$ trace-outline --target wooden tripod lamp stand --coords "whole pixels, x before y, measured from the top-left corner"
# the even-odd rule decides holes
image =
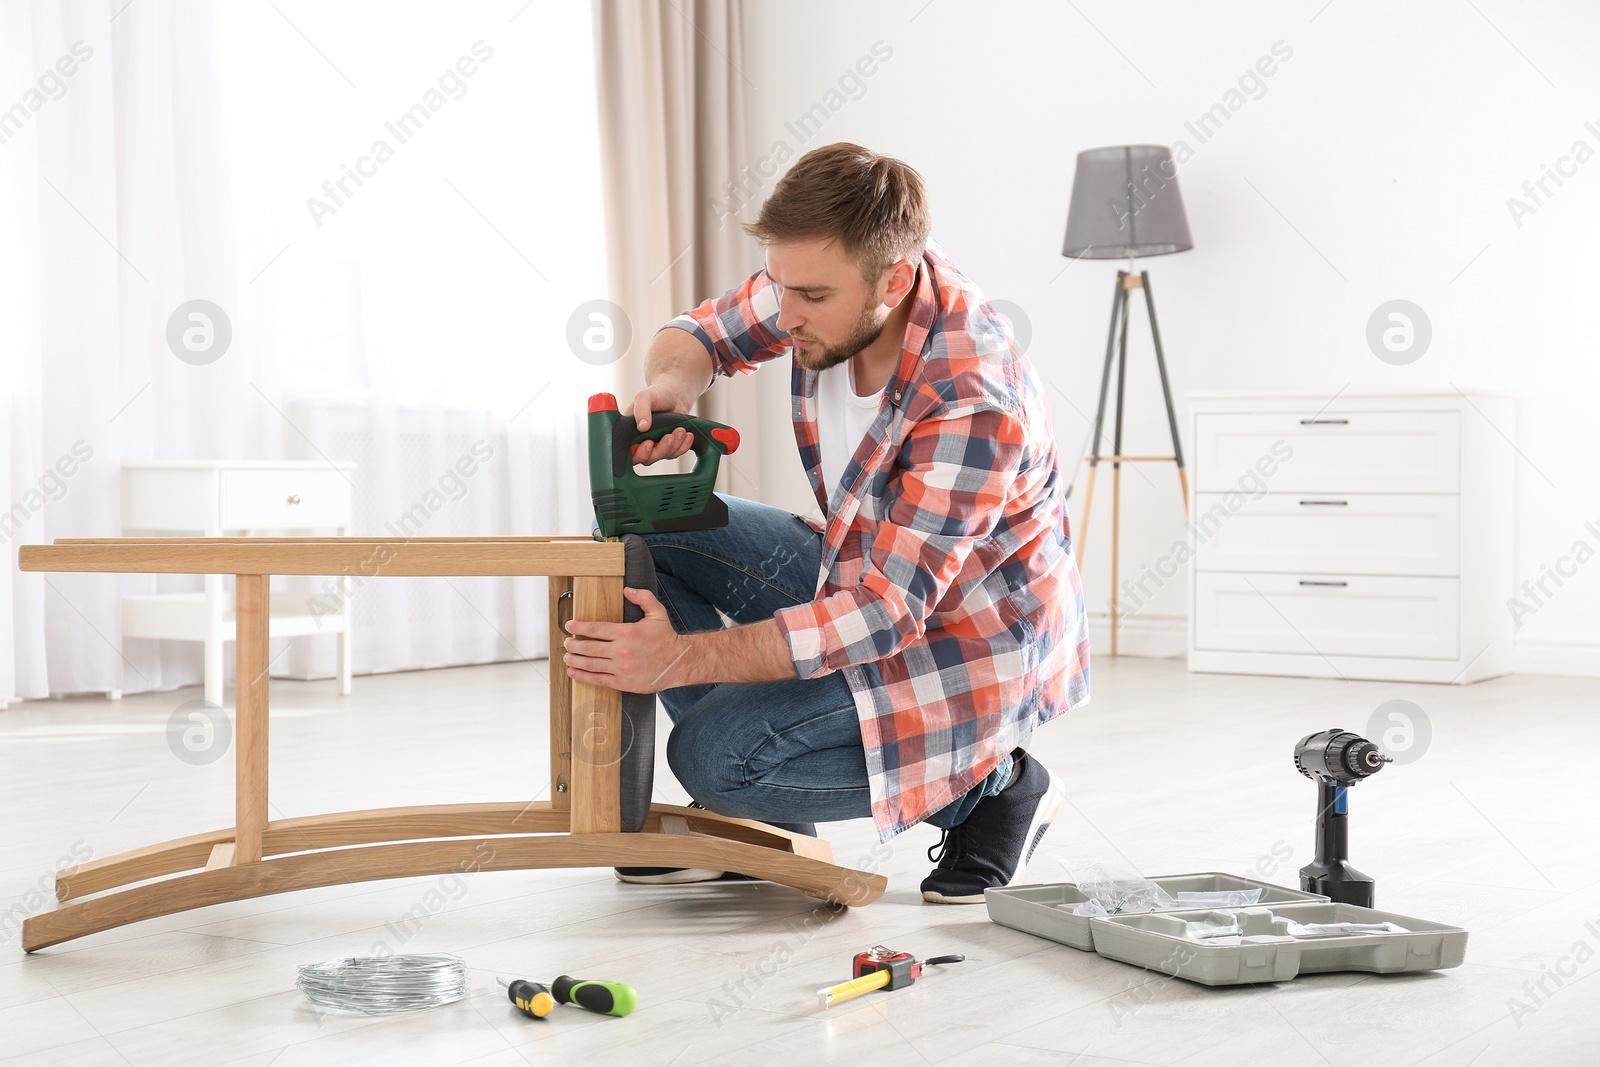
[[[1097,406],[1088,458],[1089,472],[1082,522],[1076,538],[1077,562],[1081,572],[1097,470],[1103,460],[1112,464],[1113,492],[1110,619],[1111,655],[1118,655],[1120,474],[1123,462],[1176,462],[1187,517],[1188,491],[1184,462],[1148,273],[1132,271],[1132,258],[1187,251],[1192,245],[1170,149],[1156,145],[1131,145],[1089,149],[1078,154],[1063,255],[1076,259],[1129,259],[1129,269],[1118,271]],[[1123,455],[1123,427],[1129,299],[1132,289],[1143,289],[1172,444],[1172,455]],[[1102,438],[1114,357],[1117,385],[1111,455],[1102,454]]]

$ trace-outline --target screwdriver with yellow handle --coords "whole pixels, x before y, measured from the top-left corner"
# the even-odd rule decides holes
[[[945,955],[917,962],[909,952],[893,950],[880,945],[854,956],[852,966],[852,980],[817,991],[821,1005],[825,1008],[878,989],[894,990],[909,985],[922,976],[925,966],[961,963],[965,957],[959,954]]]
[[[501,979],[500,984],[507,988],[510,1001],[525,1015],[531,1018],[545,1018],[556,1008],[556,1002],[546,985],[521,979],[508,983]]]

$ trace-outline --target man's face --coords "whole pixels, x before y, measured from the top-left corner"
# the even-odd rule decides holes
[[[791,337],[794,359],[805,368],[818,371],[842,364],[879,338],[891,307],[885,304],[886,290],[894,270],[885,271],[875,284],[868,285],[855,261],[850,258],[836,239],[823,237],[774,242],[767,247],[767,273],[778,286],[780,305],[777,326]]]

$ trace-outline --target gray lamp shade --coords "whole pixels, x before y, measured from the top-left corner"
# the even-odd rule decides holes
[[[1063,255],[1074,258],[1107,259],[1154,256],[1189,250],[1192,244],[1170,148],[1158,145],[1132,145],[1089,149],[1078,154]]]

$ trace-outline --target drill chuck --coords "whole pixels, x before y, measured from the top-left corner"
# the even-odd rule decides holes
[[[1294,754],[1295,764],[1300,773],[1314,780],[1327,778],[1337,784],[1351,784],[1374,774],[1391,761],[1375,744],[1351,732],[1334,728],[1304,737],[1297,745]]]

